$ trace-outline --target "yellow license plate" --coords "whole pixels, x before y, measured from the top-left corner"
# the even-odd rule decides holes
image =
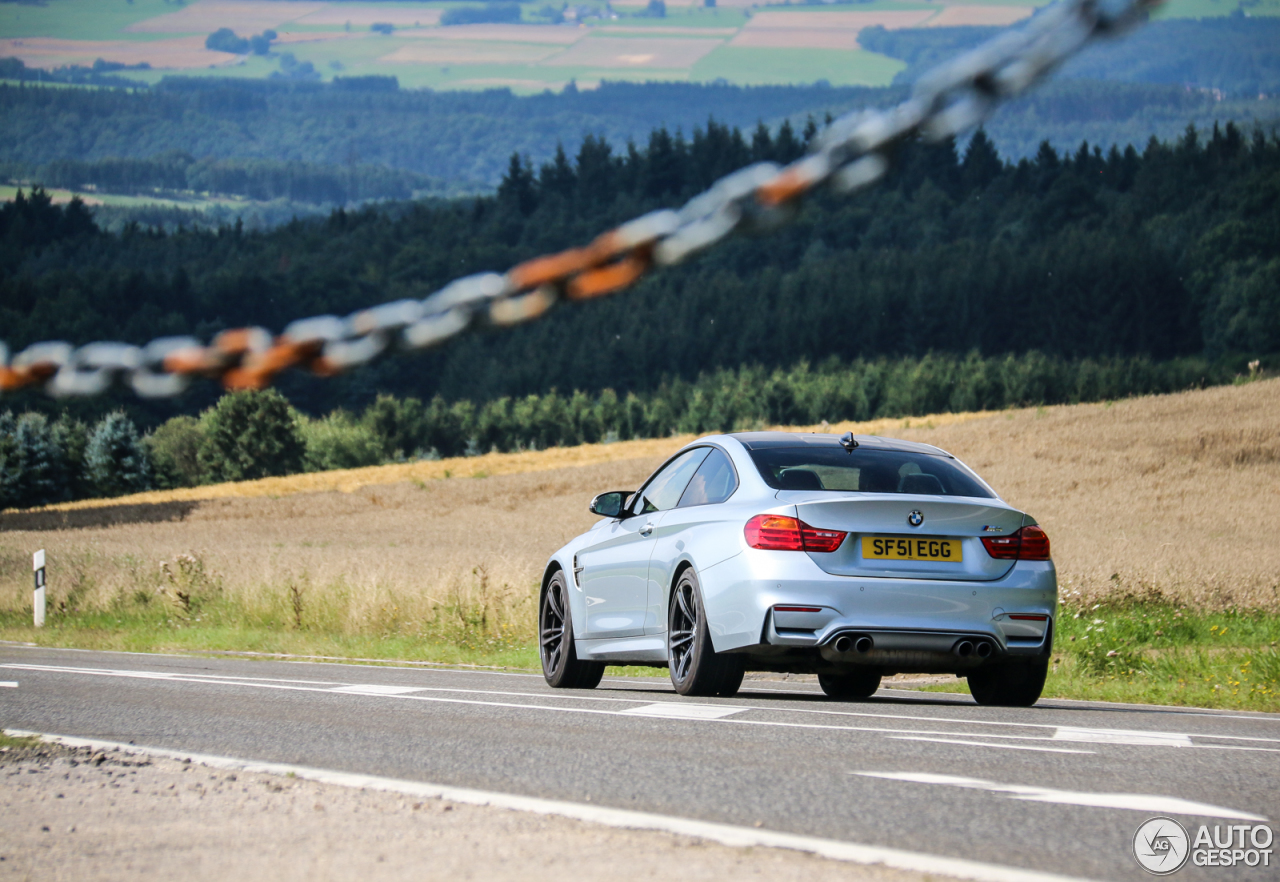
[[[952,540],[914,537],[862,537],[862,555],[864,559],[878,559],[947,562],[962,562],[962,543],[958,540]]]

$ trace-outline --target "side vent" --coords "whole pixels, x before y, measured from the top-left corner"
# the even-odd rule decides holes
[[[574,588],[580,588],[579,576],[582,571],[583,567],[579,565],[577,556],[575,553],[573,560],[573,572]]]

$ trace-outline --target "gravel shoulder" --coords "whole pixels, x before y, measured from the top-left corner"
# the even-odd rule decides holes
[[[0,812],[6,818],[0,838],[0,878],[54,880],[181,879],[188,880],[337,880],[510,879],[531,880],[575,878],[681,879],[768,878],[772,880],[904,882],[924,878],[917,874],[834,861],[782,849],[733,848],[694,838],[649,831],[631,831],[503,809],[458,804],[438,799],[415,801],[403,796],[258,773],[234,773],[189,762],[50,744],[0,748]]]

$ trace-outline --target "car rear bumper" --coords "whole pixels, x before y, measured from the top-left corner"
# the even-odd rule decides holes
[[[1001,578],[989,581],[872,578],[829,575],[802,554],[749,551],[700,573],[710,630],[716,651],[765,652],[787,648],[814,651],[828,662],[910,667],[935,666],[950,657],[961,668],[969,666],[955,650],[963,640],[986,642],[991,652],[981,660],[1040,655],[1048,651],[1057,601],[1056,572],[1052,561],[1020,561]],[[870,636],[873,649],[863,653],[838,650],[835,645],[842,636]],[[1012,620],[1009,615],[1043,615],[1045,620]]]

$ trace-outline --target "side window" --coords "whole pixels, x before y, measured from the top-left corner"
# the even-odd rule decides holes
[[[702,447],[687,451],[669,463],[652,478],[639,493],[638,498],[632,505],[632,511],[637,514],[668,510],[675,507],[691,478],[708,454],[711,448]]]
[[[728,457],[723,451],[713,448],[697,470],[680,500],[678,507],[685,507],[719,503],[731,497],[737,486],[736,474]]]

